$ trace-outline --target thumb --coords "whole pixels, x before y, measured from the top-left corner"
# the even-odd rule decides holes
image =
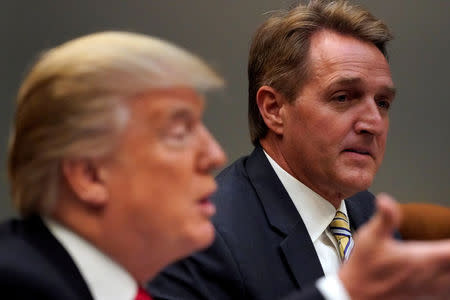
[[[375,214],[367,225],[368,229],[371,230],[373,235],[379,238],[390,238],[395,230],[400,224],[401,215],[400,214],[400,210],[397,204],[393,198],[386,194],[382,193],[377,195],[376,202],[377,210]]]

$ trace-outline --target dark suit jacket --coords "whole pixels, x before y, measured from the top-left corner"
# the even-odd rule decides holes
[[[26,299],[83,300],[93,300],[89,290],[77,267],[65,249],[54,237],[43,223],[40,217],[35,216],[22,220],[13,220],[0,225],[0,291],[2,299]]]
[[[223,171],[217,178],[219,188],[213,199],[217,207],[217,213],[213,219],[216,229],[216,237],[212,246],[204,251],[196,254],[169,267],[149,285],[149,290],[155,299],[192,299],[231,300],[242,299],[277,300],[291,294],[290,299],[323,299],[320,293],[315,287],[315,281],[324,275],[320,262],[306,228],[293,203],[264,154],[261,148],[257,147],[250,156],[241,158]],[[355,229],[368,220],[374,211],[374,195],[364,191],[345,201],[350,220]]]

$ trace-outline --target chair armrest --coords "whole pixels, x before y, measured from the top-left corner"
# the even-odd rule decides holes
[[[402,213],[402,221],[399,230],[404,240],[432,240],[450,238],[450,208],[448,207],[433,204],[417,203],[410,203],[406,204],[400,204],[400,208]]]

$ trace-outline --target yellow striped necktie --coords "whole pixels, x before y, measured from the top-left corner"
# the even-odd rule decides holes
[[[339,249],[339,254],[342,261],[347,260],[349,256],[354,245],[347,216],[341,211],[337,211],[335,216],[330,225],[330,229],[332,233],[336,239],[338,243]]]

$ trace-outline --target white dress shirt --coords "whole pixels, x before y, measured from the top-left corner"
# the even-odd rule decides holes
[[[87,284],[94,300],[132,300],[136,295],[138,287],[136,282],[130,274],[121,266],[115,262],[113,260],[87,241],[60,224],[48,218],[43,218],[44,222],[54,236],[63,246],[75,263]]]
[[[336,214],[336,210],[332,204],[306,186],[283,169],[264,151],[265,154],[278,177],[289,195],[301,217],[306,227],[322,266],[325,276],[321,278],[316,282],[316,286],[323,295],[326,300],[349,300],[350,298],[348,294],[337,275],[341,262],[338,252],[338,244],[328,227]],[[346,206],[344,201],[342,201],[339,210],[347,214]]]

